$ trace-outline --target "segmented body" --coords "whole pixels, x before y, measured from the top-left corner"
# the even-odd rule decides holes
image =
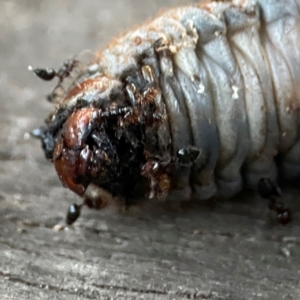
[[[286,178],[294,178],[300,175],[299,111],[300,105],[300,64],[300,0],[295,0],[235,1],[213,2],[171,9],[150,22],[118,38],[103,51],[97,53],[95,58],[88,66],[81,65],[79,75],[62,95],[57,95],[57,88],[52,95],[59,107],[48,120],[42,139],[46,153],[54,162],[57,171],[64,185],[86,198],[89,206],[100,209],[107,202],[99,204],[87,191],[91,185],[98,198],[109,198],[105,193],[125,199],[127,205],[144,196],[183,200],[190,199],[207,199],[215,195],[232,196],[239,192],[243,185],[255,187],[260,178],[266,177],[276,179],[278,171]]]

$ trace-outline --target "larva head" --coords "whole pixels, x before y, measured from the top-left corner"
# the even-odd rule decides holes
[[[61,81],[48,98],[58,104],[58,108],[47,121],[47,127],[42,130],[38,130],[35,135],[40,137],[47,158],[52,160],[62,184],[84,198],[84,203],[89,207],[98,209],[103,207],[116,198],[124,200],[126,205],[130,205],[137,200],[142,199],[150,189],[150,195],[162,196],[166,195],[169,188],[167,171],[170,159],[165,157],[165,150],[167,146],[160,146],[161,141],[157,132],[164,119],[154,99],[160,96],[153,73],[152,67],[145,65],[139,70],[133,71],[124,79],[118,79],[112,78],[98,72],[91,74],[87,71],[74,80],[67,89],[62,88]],[[148,167],[160,165],[159,172]],[[73,211],[69,214],[73,216]]]
[[[53,161],[57,173],[63,185],[85,199],[85,204],[92,208],[100,209],[108,204],[116,197],[128,201],[136,190],[135,186],[146,179],[141,179],[140,169],[145,162],[144,153],[144,146],[142,142],[144,124],[136,111],[125,102],[122,93],[110,82],[103,76],[87,77],[71,87],[60,100],[58,110],[47,120],[47,128],[37,134],[41,139],[46,156]],[[108,92],[110,87],[113,92]]]
[[[96,180],[105,184],[105,181],[112,180],[117,177],[118,157],[115,149],[105,131],[100,110],[93,108],[87,107],[76,110],[71,114],[63,125],[62,129],[56,140],[53,157],[54,166],[62,183],[76,193],[81,196],[85,193],[87,186],[92,182]]]

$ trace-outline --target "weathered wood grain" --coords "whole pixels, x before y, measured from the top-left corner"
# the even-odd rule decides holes
[[[54,84],[43,83],[26,70],[28,65],[58,67],[62,61],[86,48],[93,49],[103,45],[113,36],[121,32],[125,28],[152,15],[162,7],[185,2],[149,0],[139,2],[131,0],[115,1],[29,1],[1,1],[0,14],[0,105],[0,299],[213,299],[300,299],[300,260],[299,191],[289,190],[285,192],[285,198],[294,212],[294,223],[282,228],[268,212],[266,203],[252,195],[243,195],[232,201],[203,206],[166,208],[150,204],[121,213],[115,209],[99,212],[84,210],[83,215],[72,228],[56,231],[58,224],[63,224],[68,205],[79,200],[74,194],[62,188],[51,165],[45,161],[38,141],[29,138],[28,132],[41,124],[50,106],[43,98]]]

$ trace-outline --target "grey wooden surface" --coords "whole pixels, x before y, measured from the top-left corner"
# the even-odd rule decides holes
[[[208,206],[161,207],[153,203],[124,212],[112,209],[101,212],[84,209],[82,218],[71,228],[59,230],[59,224],[63,224],[66,210],[69,204],[80,201],[74,194],[62,188],[51,164],[45,160],[38,141],[29,138],[28,132],[41,124],[51,106],[43,97],[55,84],[42,82],[27,71],[27,65],[59,67],[62,61],[85,49],[98,49],[123,30],[155,14],[161,8],[186,2],[182,0],[146,0],[142,1],[128,0],[109,1],[99,0],[80,1],[76,0],[36,0],[8,1],[0,0],[0,7],[0,184],[0,299],[214,299],[300,299],[300,260],[299,256],[300,234],[299,191],[288,189],[285,193],[285,198],[294,212],[294,222],[286,227],[279,226],[266,209],[266,203],[250,194],[242,195],[231,201],[214,203]]]

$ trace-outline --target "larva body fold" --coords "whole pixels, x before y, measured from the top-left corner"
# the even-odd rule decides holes
[[[250,0],[214,2],[171,9],[150,22],[121,36],[86,64],[79,60],[75,65],[67,64],[59,74],[59,84],[49,98],[56,102],[56,109],[46,121],[47,127],[40,132],[46,156],[52,160],[63,184],[86,199],[86,205],[95,208],[102,208],[115,199],[122,199],[129,205],[144,197],[178,200],[197,199],[207,199],[215,195],[232,196],[239,192],[244,184],[255,188],[260,178],[266,177],[276,180],[278,171],[287,179],[300,177],[299,111],[300,103],[300,91],[297,87],[300,77],[300,19],[300,0]],[[55,75],[52,70],[42,74],[45,80]],[[69,86],[62,88],[68,79],[72,79]]]

